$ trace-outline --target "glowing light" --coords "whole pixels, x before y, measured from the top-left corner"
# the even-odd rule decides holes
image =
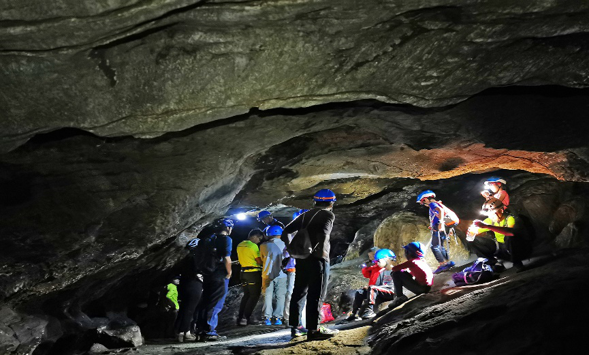
[[[244,221],[247,217],[248,216],[244,213],[240,213],[236,215],[236,218],[240,221]]]

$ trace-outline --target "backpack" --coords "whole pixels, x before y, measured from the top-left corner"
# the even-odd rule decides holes
[[[305,227],[304,224],[304,218],[307,213],[301,214],[301,224],[302,228],[298,230],[291,241],[286,248],[291,257],[298,259],[305,259],[311,255],[314,251],[318,245],[318,243],[313,246],[309,233],[307,229],[313,219],[317,214],[321,212],[321,210],[313,215]]]
[[[332,314],[331,305],[327,303],[323,303],[321,307],[320,316],[320,323],[324,323],[332,321],[336,320],[335,319]]]
[[[454,282],[456,286],[459,286],[475,284],[479,284],[491,281],[494,279],[493,270],[488,263],[488,259],[479,257],[471,266],[467,267],[461,272],[454,273],[452,277]]]
[[[217,236],[214,233],[212,236],[202,239],[198,239],[198,244],[193,248],[190,251],[194,265],[194,270],[204,275],[210,275],[215,271],[222,260],[218,255],[216,245]]]
[[[447,226],[457,225],[460,221],[459,218],[456,213],[443,204],[440,200],[436,202],[443,208],[444,212],[444,224]]]

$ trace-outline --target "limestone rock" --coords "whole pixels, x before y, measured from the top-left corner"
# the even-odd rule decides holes
[[[109,351],[109,349],[103,345],[98,343],[94,343],[96,344],[93,344],[89,351],[90,354],[94,354],[101,353]]]
[[[109,348],[132,347],[137,347],[143,344],[143,338],[141,334],[140,328],[136,325],[121,327],[114,327],[110,326],[102,326],[96,329],[99,342]]]

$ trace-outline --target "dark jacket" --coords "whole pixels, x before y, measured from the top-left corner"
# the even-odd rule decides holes
[[[311,256],[329,261],[330,247],[330,234],[332,230],[335,218],[335,216],[331,211],[319,208],[314,208],[298,217],[285,227],[285,228],[281,238],[287,246],[290,241],[288,235],[298,231],[306,226],[311,240],[312,244],[316,246]]]

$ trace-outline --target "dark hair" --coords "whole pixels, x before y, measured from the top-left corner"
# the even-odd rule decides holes
[[[403,250],[405,251],[405,255],[407,259],[417,259],[421,257],[417,254],[417,253],[406,248]]]
[[[316,207],[327,207],[331,206],[333,202],[331,201],[315,201],[314,203]]]
[[[250,231],[248,235],[248,238],[250,238],[254,236],[259,236],[263,237],[264,235],[263,231],[257,228],[255,228]]]

